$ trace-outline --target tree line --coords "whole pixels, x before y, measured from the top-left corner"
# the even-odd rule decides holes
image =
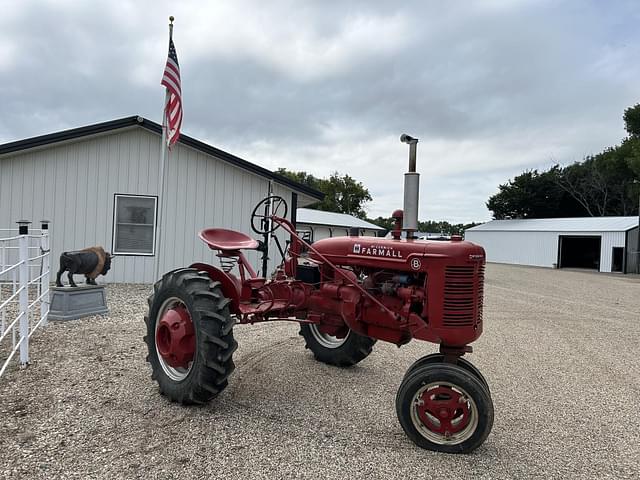
[[[556,164],[544,171],[532,170],[526,171],[504,184],[500,185],[498,193],[490,197],[486,204],[495,219],[572,217],[595,216],[625,216],[638,214],[640,191],[640,103],[626,109],[623,116],[627,135],[619,145],[609,147],[595,155],[587,156],[583,160],[564,167]]]
[[[366,219],[366,212],[363,205],[373,199],[368,190],[362,183],[357,181],[348,175],[341,175],[337,172],[332,173],[328,178],[319,178],[307,173],[303,171],[294,172],[283,168],[278,168],[277,173],[299,183],[319,191],[325,194],[324,199],[306,208],[309,208],[332,212],[349,214],[362,219]]]
[[[456,224],[452,224],[446,221],[437,221],[427,220],[427,221],[418,221],[418,231],[446,235],[463,234],[465,230],[472,227],[481,224],[479,223],[472,223],[464,224],[460,223]],[[373,219],[366,219],[370,222],[384,228],[388,231],[393,228],[394,220],[390,217],[388,218],[380,216]]]

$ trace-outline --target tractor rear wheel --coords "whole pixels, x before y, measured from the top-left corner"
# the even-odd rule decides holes
[[[432,353],[417,360],[409,367],[404,376],[405,378],[417,369],[427,364],[440,363],[444,363],[444,355],[441,353]],[[490,389],[487,381],[477,367],[463,357],[458,357],[456,365],[466,370],[470,373],[476,376],[476,377],[483,385],[490,394]]]
[[[144,337],[148,350],[147,360],[152,366],[152,378],[158,382],[161,393],[173,401],[185,404],[202,404],[217,396],[227,385],[227,379],[234,369],[232,355],[237,347],[232,331],[234,322],[231,318],[228,305],[230,301],[223,296],[218,282],[211,281],[207,274],[194,269],[184,268],[167,273],[154,286],[154,293],[148,298],[149,312],[145,319],[148,334]]]
[[[357,334],[349,329],[344,337],[340,338],[321,332],[317,325],[303,323],[301,326],[299,334],[305,339],[305,347],[311,350],[317,360],[327,364],[342,367],[348,367],[356,364],[368,356],[371,352],[376,340],[372,338]]]
[[[482,444],[490,433],[493,423],[494,413],[492,400],[488,392],[475,375],[456,365],[440,363],[431,363],[418,368],[403,379],[396,397],[396,409],[399,421],[405,432],[414,443],[420,447],[435,451],[449,453],[468,453]]]

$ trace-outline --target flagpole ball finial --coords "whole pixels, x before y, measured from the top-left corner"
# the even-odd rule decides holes
[[[174,16],[170,16],[169,19],[172,24],[174,20]]]

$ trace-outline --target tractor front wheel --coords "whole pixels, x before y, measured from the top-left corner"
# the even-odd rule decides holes
[[[167,273],[154,286],[154,294],[148,298],[149,312],[145,318],[147,333],[144,338],[148,349],[147,361],[151,364],[152,378],[158,382],[161,393],[173,401],[185,404],[202,404],[217,396],[227,385],[227,379],[234,369],[232,355],[237,347],[232,331],[234,322],[231,318],[228,305],[230,301],[223,296],[218,282],[213,282],[205,272],[184,268]]]
[[[417,360],[408,368],[404,376],[405,379],[408,376],[414,371],[423,366],[429,364],[440,363],[444,363],[445,356],[441,353],[432,353]],[[458,357],[457,360],[456,365],[462,368],[475,376],[483,385],[487,390],[490,394],[490,387],[484,375],[479,371],[477,367],[463,357]]]
[[[396,397],[396,409],[399,421],[405,432],[414,443],[420,447],[435,451],[449,453],[468,453],[482,444],[490,433],[494,417],[493,404],[489,393],[475,375],[457,365],[438,363],[431,363],[418,368],[403,379]]]
[[[347,329],[346,335],[342,338],[323,333],[316,324],[301,324],[300,334],[305,340],[305,346],[312,351],[317,360],[327,364],[342,367],[348,367],[356,364],[368,356],[371,352],[376,340],[372,338],[356,334],[355,332]]]

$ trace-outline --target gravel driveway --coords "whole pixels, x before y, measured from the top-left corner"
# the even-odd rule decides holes
[[[436,350],[436,345],[416,341],[400,349],[378,342],[371,356],[352,369],[339,369],[316,362],[303,346],[296,324],[282,323],[236,327],[235,334],[240,346],[234,357],[237,367],[224,394],[205,407],[185,408],[165,401],[151,380],[142,336],[148,286],[112,285],[107,288],[111,315],[53,324],[34,335],[31,366],[24,370],[13,368],[0,380],[0,478],[269,478],[371,478],[640,478],[640,279],[636,277],[494,265],[488,265],[484,333],[469,356],[490,382],[495,408],[495,425],[485,444],[470,455],[446,455],[420,450],[406,437],[396,419],[394,397],[405,370],[416,358]]]

